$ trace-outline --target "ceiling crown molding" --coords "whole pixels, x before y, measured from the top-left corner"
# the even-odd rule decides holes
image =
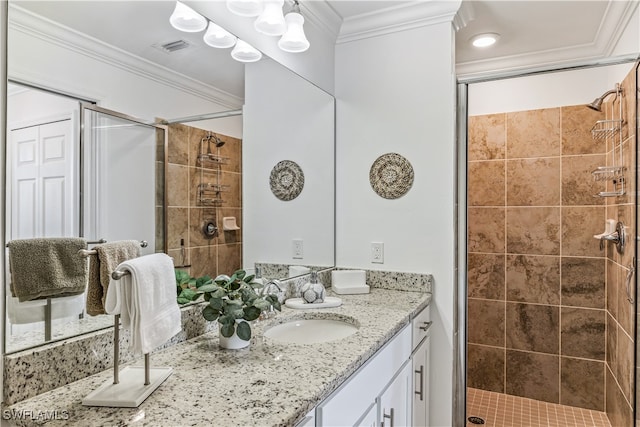
[[[457,31],[467,26],[469,22],[473,21],[475,19],[476,15],[475,9],[471,1],[462,1],[461,5],[456,14],[453,20],[454,29]]]
[[[343,21],[341,17],[325,0],[319,1],[308,0],[306,1],[300,1],[299,5],[306,20],[329,36],[332,43],[335,43],[340,31],[341,26]]]
[[[336,43],[343,43],[411,29],[443,22],[451,22],[460,6],[461,1],[431,1],[417,0],[409,3],[405,3],[387,8],[346,18],[343,23]]]
[[[608,5],[594,40],[589,43],[539,51],[482,60],[456,63],[456,72],[459,79],[481,78],[488,75],[540,68],[546,69],[567,67],[577,63],[584,63],[588,61],[597,61],[611,56],[617,44],[638,7],[638,1],[609,1]]]
[[[639,6],[640,2],[636,1],[610,1],[608,7],[597,34],[596,40],[601,41],[600,45],[607,56],[611,55]]]
[[[76,53],[121,69],[131,73],[151,80],[231,109],[240,108],[243,104],[243,100],[236,96],[147,60],[57,23],[14,5],[10,5],[11,9],[11,19],[8,25],[11,29],[40,39]],[[20,76],[9,75],[9,78],[16,78],[21,81]]]

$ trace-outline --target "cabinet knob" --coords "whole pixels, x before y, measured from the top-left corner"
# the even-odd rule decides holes
[[[381,424],[381,427],[385,427],[385,424],[384,419],[386,418],[390,420],[390,427],[394,427],[394,410],[395,409],[391,408],[389,414],[385,414],[383,408],[383,420]]]
[[[423,326],[420,326],[419,329],[426,332],[430,327],[432,325],[432,321],[425,321],[427,322],[423,322]]]

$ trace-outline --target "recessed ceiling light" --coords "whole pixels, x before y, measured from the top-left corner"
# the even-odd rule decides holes
[[[476,47],[487,47],[493,45],[499,39],[500,35],[496,33],[482,33],[484,34],[479,34],[471,38],[471,43]]]

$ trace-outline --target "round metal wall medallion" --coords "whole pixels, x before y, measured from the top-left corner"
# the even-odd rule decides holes
[[[396,153],[387,153],[377,158],[371,167],[369,176],[371,185],[374,191],[380,196],[387,199],[396,199],[406,194],[412,186],[414,178],[414,174],[413,167],[406,158]]]
[[[304,186],[304,176],[303,172],[298,164],[289,160],[283,160],[275,165],[270,174],[270,186],[273,193],[279,200],[288,201],[295,199],[301,192]]]

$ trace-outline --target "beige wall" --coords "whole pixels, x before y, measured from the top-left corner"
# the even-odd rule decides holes
[[[185,269],[194,277],[206,275],[231,274],[242,266],[242,158],[242,140],[223,135],[218,135],[225,145],[220,148],[219,155],[229,159],[228,164],[218,165],[212,162],[198,160],[202,140],[206,135],[206,131],[193,127],[180,124],[173,124],[169,128],[167,185],[168,211],[168,243],[169,255],[173,257],[176,265],[182,264],[181,239],[184,239],[185,253],[185,264],[191,266]],[[198,183],[203,182],[216,183],[218,167],[220,167],[220,183],[229,187],[228,191],[221,192],[220,197],[223,201],[220,206],[203,206],[198,199]],[[219,230],[218,238],[207,239],[201,231],[204,221],[209,219],[215,220]],[[234,215],[240,230],[234,231],[223,231],[222,219]],[[211,144],[212,153],[216,153],[215,145]],[[204,148],[206,154],[208,149],[205,143]]]

